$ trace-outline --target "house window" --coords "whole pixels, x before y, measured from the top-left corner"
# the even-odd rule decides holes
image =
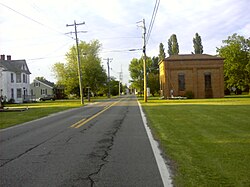
[[[14,90],[15,89],[11,88],[11,98],[14,99]]]
[[[17,98],[22,98],[22,90],[23,89],[19,88],[17,90]]]
[[[11,73],[11,83],[14,83],[14,75],[15,74]]]
[[[23,83],[26,83],[26,76],[27,75],[23,74]]]
[[[210,73],[207,73],[203,76],[205,76],[205,90],[211,89],[212,88],[211,75]]]
[[[16,76],[16,81],[17,83],[21,83],[21,73],[17,73]]]
[[[47,89],[41,89],[41,95],[47,95]]]
[[[180,91],[185,91],[185,75],[183,74],[179,74],[178,77],[179,92]]]
[[[40,85],[40,83],[36,82],[34,83],[34,87],[39,87]]]

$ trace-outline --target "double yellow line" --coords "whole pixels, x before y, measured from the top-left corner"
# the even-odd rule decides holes
[[[117,101],[114,103],[108,106],[107,106],[102,110],[89,118],[84,118],[81,120],[70,126],[72,128],[79,128],[90,121],[98,116],[110,108],[115,105],[122,100],[118,100],[120,101]]]

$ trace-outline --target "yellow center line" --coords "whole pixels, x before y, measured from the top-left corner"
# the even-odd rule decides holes
[[[119,102],[124,99],[124,98],[120,100],[115,102],[115,103],[112,104],[108,106],[104,107],[104,108],[103,110],[99,112],[87,119],[85,119],[85,118],[79,121],[71,126],[69,127],[75,128],[79,128],[90,121],[98,116],[113,106]]]
[[[83,118],[83,119],[70,126],[70,127],[74,128],[75,127],[86,120],[86,118]]]

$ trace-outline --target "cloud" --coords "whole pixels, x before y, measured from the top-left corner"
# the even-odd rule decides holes
[[[27,61],[31,66],[32,76],[45,76],[46,74],[53,80],[49,68],[53,63],[64,60],[63,56],[71,46],[75,44],[75,40],[62,34],[64,33],[74,31],[74,27],[66,27],[66,24],[72,24],[74,20],[81,22],[85,21],[86,24],[76,27],[80,31],[89,31],[83,34],[78,34],[80,40],[89,41],[97,38],[102,43],[103,49],[100,54],[102,59],[109,57],[114,59],[110,66],[116,71],[120,71],[122,64],[124,73],[129,76],[128,69],[128,65],[133,57],[140,58],[142,54],[142,51],[132,52],[107,52],[114,50],[136,48],[142,48],[142,29],[136,26],[136,22],[145,18],[147,29],[150,21],[155,3],[155,0],[105,0],[59,0],[45,0],[41,1],[19,0],[2,0],[1,2],[43,24],[43,26],[29,20],[1,6],[0,23],[0,36],[1,52],[12,55],[14,59],[20,58],[31,59],[29,58],[43,57],[49,54],[62,57],[56,58],[46,58],[43,60],[31,61]],[[161,0],[156,18],[149,42],[147,46],[147,52],[148,56],[157,56],[161,41],[165,46],[165,52],[167,52],[167,41],[172,34],[176,33],[180,48],[180,53],[191,53],[193,46],[192,39],[197,31],[201,36],[205,53],[216,54],[216,47],[221,46],[221,42],[234,32],[249,38],[250,32],[250,4],[248,0],[208,0],[204,1],[196,0]],[[103,65],[106,66],[105,60]]]

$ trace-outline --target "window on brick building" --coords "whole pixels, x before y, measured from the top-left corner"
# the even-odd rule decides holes
[[[212,88],[211,75],[211,73],[207,73],[203,76],[205,76],[205,90],[210,89]]]
[[[179,92],[180,91],[185,91],[185,75],[183,74],[179,74],[178,77]]]

